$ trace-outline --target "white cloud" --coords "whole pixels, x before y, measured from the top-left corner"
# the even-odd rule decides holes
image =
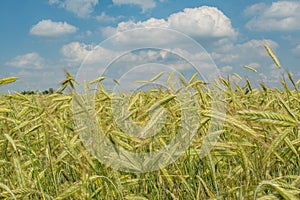
[[[92,34],[93,36],[93,32],[91,30],[87,30],[84,32],[82,32],[74,37],[75,38],[79,40],[85,39],[91,36]]]
[[[154,0],[112,0],[115,5],[122,5],[127,4],[140,6],[142,8],[142,12],[146,12],[145,11],[153,8],[157,5],[156,4]]]
[[[252,16],[258,14],[256,13],[260,13],[264,12],[265,9],[267,9],[267,5],[264,3],[259,3],[252,5],[246,8],[244,12],[246,16]]]
[[[104,12],[103,12],[98,16],[96,16],[96,19],[100,22],[115,22],[116,20],[116,18],[111,16],[109,16]]]
[[[53,4],[57,4],[61,7],[77,15],[78,17],[85,18],[89,17],[92,12],[94,11],[94,7],[98,4],[98,0],[49,0],[49,4],[51,5]]]
[[[159,22],[154,18],[148,20],[144,23],[135,23],[131,21],[127,22],[123,22],[119,23],[118,28],[114,28],[110,27],[104,29],[103,34],[108,37],[113,36],[111,40],[107,41],[114,45],[119,47],[130,48],[136,48],[156,46],[164,47],[169,46],[167,47],[176,46],[185,44],[180,42],[180,34],[176,32],[176,33],[169,30],[157,28],[152,29],[152,24]],[[158,23],[161,25],[163,23]],[[144,25],[147,24],[147,26]]]
[[[300,2],[296,1],[280,1],[276,2],[273,2],[270,6],[263,3],[255,4],[249,7],[245,10],[245,14],[253,16],[253,17],[246,25],[247,28],[251,30],[262,31],[285,31],[300,30],[300,20],[299,22],[300,15]]]
[[[25,69],[21,69],[20,71],[14,72],[12,75],[17,77],[21,79],[15,83],[13,89],[15,91],[24,91],[31,90],[35,91],[37,90],[42,91],[49,88],[53,88],[56,89],[60,87],[59,82],[63,80],[64,80],[64,75],[63,70],[54,66],[52,66],[48,68],[50,69],[37,70]]]
[[[116,50],[110,46],[106,46],[109,48],[102,47],[92,44],[86,44],[77,42],[73,42],[65,45],[61,48],[61,52],[64,57],[64,60],[68,63],[67,66],[72,66],[76,67],[80,66],[78,80],[92,80],[101,75],[101,74],[105,69],[109,69],[109,71],[113,71],[113,76],[123,75],[135,77],[137,80],[142,78],[146,80],[152,78],[156,72],[175,70],[178,72],[186,71],[191,72],[195,71],[192,65],[199,69],[206,78],[210,78],[216,75],[216,69],[210,59],[209,55],[204,52],[192,53],[179,48],[169,49],[139,49],[128,52],[120,50]],[[141,70],[139,75],[135,74],[134,73],[140,70]],[[132,74],[130,76],[127,72]]]
[[[292,50],[293,54],[297,57],[300,57],[300,45],[298,45],[293,49]]]
[[[237,80],[232,74],[234,72],[239,73],[242,77],[246,75],[253,82],[258,84],[261,81],[272,84],[278,82],[278,70],[274,65],[272,60],[267,53],[263,45],[268,44],[276,54],[277,43],[271,40],[251,40],[244,43],[236,44],[229,40],[223,40],[215,44],[224,46],[219,48],[214,48],[210,55],[211,55],[220,70],[216,70],[211,61],[209,55],[204,52],[191,52],[179,47],[155,51],[151,49],[143,49],[137,52],[134,51],[125,53],[121,51],[116,51],[109,45],[101,47],[93,44],[87,44],[75,42],[63,46],[61,50],[65,60],[71,66],[81,66],[79,71],[80,77],[79,79],[88,77],[87,80],[92,80],[103,73],[108,66],[116,77],[123,74],[131,78],[147,80],[148,76],[153,76],[154,72],[164,71],[164,67],[158,68],[141,68],[135,70],[141,70],[140,75],[135,74],[127,75],[127,72],[132,73],[130,67],[140,66],[151,63],[160,63],[168,67],[172,67],[180,72],[193,70],[189,64],[192,63],[209,81],[216,77],[218,72],[223,75],[229,75],[232,79]],[[249,70],[242,68],[245,64],[257,69],[258,73],[249,73]],[[186,60],[177,60],[178,57]]]
[[[231,22],[229,18],[223,14],[224,13],[215,7],[203,6],[198,8],[187,8],[182,12],[175,13],[169,16],[168,21],[171,28],[184,32],[192,36],[201,36],[222,37],[230,37],[236,34],[231,25]]]
[[[226,45],[225,43],[226,48],[223,48],[215,49],[213,53],[212,54],[213,59],[215,59],[218,63],[222,63],[228,65],[228,64],[241,66],[246,64],[250,64],[257,63],[259,61],[265,60],[268,56],[263,46],[264,44],[268,44],[274,51],[278,47],[277,43],[271,40],[251,40],[241,44],[234,44],[230,43]],[[257,64],[254,65],[256,65],[258,68]]]
[[[121,51],[115,51],[113,46],[109,45],[105,45],[101,47],[93,44],[87,44],[75,42],[65,45],[61,50],[65,61],[71,66],[80,66],[81,78],[89,77],[88,81],[100,75],[109,65],[115,75],[121,74],[125,74],[130,71],[130,67],[139,66],[149,63],[161,63],[166,66],[172,67],[179,72],[193,70],[189,64],[193,63],[208,80],[213,80],[217,71],[224,75],[229,75],[233,80],[237,79],[231,75],[234,71],[242,76],[246,75],[255,83],[262,81],[272,84],[279,80],[275,76],[278,72],[277,68],[270,68],[270,66],[274,66],[273,62],[264,48],[263,44],[268,44],[276,54],[277,43],[271,40],[251,40],[244,43],[236,44],[229,40],[223,40],[217,42],[210,54],[218,66],[220,70],[216,70],[211,61],[209,55],[204,52],[191,52],[180,47],[172,47],[156,51],[149,49],[143,49],[137,52],[134,51],[125,53]],[[141,69],[141,74],[132,76],[138,79],[142,78],[147,79],[149,75],[153,75],[157,68]],[[250,72],[242,67],[248,65],[257,69],[259,73],[248,73]],[[177,60],[178,57],[186,60]],[[165,68],[159,68],[162,72]]]
[[[225,74],[226,74],[232,71],[233,67],[231,66],[225,66],[221,68],[221,72]]]
[[[230,20],[219,10],[213,7],[204,6],[197,8],[185,9],[184,11],[175,13],[171,15],[166,19],[151,18],[144,21],[133,22],[132,20],[118,23],[117,27],[107,27],[102,30],[103,35],[109,37],[118,33],[116,42],[129,46],[148,45],[159,44],[163,45],[166,44],[170,47],[178,47],[184,45],[184,42],[180,41],[181,33],[167,33],[166,29],[178,31],[184,33],[188,36],[192,37],[198,41],[205,42],[210,44],[209,40],[219,40],[223,38],[234,39],[237,34],[237,32],[232,28]],[[139,31],[132,31],[130,30],[139,29]],[[129,31],[127,34],[126,31]],[[157,29],[150,29],[155,28]]]
[[[45,67],[45,60],[38,54],[34,52],[26,54],[17,56],[10,61],[6,63],[7,65],[19,68],[28,69],[41,69]]]
[[[139,21],[136,23],[131,20],[126,22],[123,22],[119,23],[117,29],[116,27],[116,32],[121,32],[136,28],[147,28],[154,27],[163,28],[167,28],[169,26],[168,22],[163,19],[161,19],[151,18],[147,20],[142,22],[143,21]]]
[[[126,58],[123,62],[138,62],[147,59],[157,59],[158,57],[162,57],[161,52],[159,52],[148,50],[141,51],[137,54],[130,52],[127,53],[123,51],[114,50],[93,44],[88,44],[77,42],[73,42],[63,46],[61,49],[61,53],[66,61],[72,64],[76,63],[74,64],[95,65],[104,67],[105,62],[107,64],[117,58],[120,59]],[[122,55],[124,57],[118,57]]]
[[[107,62],[111,61],[114,58],[119,54],[119,52],[115,52],[94,44],[88,44],[77,42],[73,42],[63,46],[61,49],[61,53],[64,57],[64,60],[68,62],[70,66],[71,65],[75,64],[76,65],[84,64],[88,65],[93,64],[103,65]]]
[[[151,27],[164,28],[168,28],[180,31],[190,36],[196,37],[222,38],[220,37],[233,37],[237,35],[234,29],[232,28],[230,19],[224,15],[221,11],[214,7],[203,6],[198,8],[187,8],[182,12],[178,12],[173,14],[169,16],[167,20],[161,19],[151,18],[145,21],[141,21],[135,22],[131,21],[123,22],[119,23],[116,28],[108,27],[103,30],[104,35],[108,36],[115,33],[125,31],[136,28],[147,28]],[[154,37],[151,37],[152,33],[144,33],[147,35],[139,36],[144,39],[150,37],[151,39]],[[161,34],[157,39],[164,38]],[[136,40],[138,38],[131,38],[132,40]]]
[[[295,36],[288,34],[287,35],[283,35],[279,37],[284,40],[289,42],[289,43],[293,45],[298,44],[300,44],[300,39],[299,34],[297,37],[295,34]]]
[[[44,90],[50,88],[50,87],[55,88],[59,88],[59,82],[64,79],[64,74],[62,68],[61,70],[61,65],[54,65],[50,63],[42,57],[36,52],[33,52],[22,55],[18,55],[9,61],[5,63],[5,65],[17,68],[19,69],[10,74],[21,79],[15,83],[13,89],[17,91],[32,90],[39,90],[37,89]]]
[[[54,22],[51,20],[43,20],[39,22],[30,29],[30,34],[39,36],[43,36],[52,37],[64,35],[69,34],[71,34],[77,31],[77,28],[65,22]]]
[[[218,42],[214,45],[220,45],[220,48],[214,48],[212,54],[211,52],[212,57],[220,69],[222,74],[227,76],[228,75],[233,79],[237,80],[236,77],[232,76],[233,73],[238,73],[242,77],[246,76],[250,79],[253,84],[257,86],[262,81],[269,84],[275,86],[278,82],[278,74],[282,73],[278,71],[278,67],[274,63],[266,51],[263,45],[266,44],[276,53],[276,51],[279,46],[275,41],[271,40],[251,40],[243,43],[235,44],[228,40],[223,40],[225,41]],[[248,70],[243,68],[244,65],[247,65],[257,69],[257,73],[251,72]]]
[[[283,68],[279,69],[278,68],[276,65],[277,64],[271,64],[273,65],[269,66],[268,73],[268,77],[270,77],[267,82],[274,83],[280,83],[281,80],[283,76],[286,76],[286,74]]]
[[[72,42],[63,46],[61,49],[61,53],[63,54],[67,61],[71,62],[75,63],[73,62],[79,63],[83,61],[84,59],[95,47],[94,45],[87,45],[83,43],[76,42]]]

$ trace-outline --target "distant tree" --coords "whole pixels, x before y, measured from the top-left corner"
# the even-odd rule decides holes
[[[53,88],[49,88],[49,94],[53,94],[54,93],[54,89]]]
[[[45,95],[46,94],[53,94],[54,93],[54,89],[52,88],[47,89],[49,90],[45,90],[41,93]]]
[[[21,94],[26,95],[32,95],[36,93],[32,90],[27,90],[29,91],[25,91],[21,92]]]
[[[49,91],[47,90],[45,90],[41,93],[44,95],[49,94]]]

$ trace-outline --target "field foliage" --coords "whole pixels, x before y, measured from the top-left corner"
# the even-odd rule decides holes
[[[185,82],[186,86],[194,89],[196,98],[199,104],[200,126],[189,149],[174,163],[157,171],[139,174],[129,173],[114,170],[101,163],[90,154],[81,142],[73,115],[71,103],[73,96],[67,93],[41,94],[26,95],[21,93],[9,94],[3,94],[0,98],[0,199],[142,199],[268,199],[286,199],[293,200],[300,199],[300,103],[299,82],[293,80],[292,76],[288,73],[289,81],[282,80],[283,89],[269,88],[262,84],[260,88],[253,87],[247,78],[242,86],[222,76],[215,84],[225,95],[223,100],[226,104],[225,113],[215,113],[217,117],[225,117],[224,127],[220,132],[219,138],[209,155],[200,159],[198,153],[210,123],[211,115],[211,91],[208,85],[195,79]],[[147,139],[133,138],[118,128],[111,112],[111,99],[114,94],[108,93],[101,88],[101,78],[95,102],[100,123],[107,136],[116,144],[130,151],[152,151],[161,148],[173,138],[176,133],[180,116],[176,99],[171,98],[167,101],[162,101],[171,95],[167,90],[160,90],[142,91],[132,94],[130,112],[132,117],[137,125],[146,125],[150,117],[144,112],[160,100],[167,111],[167,122],[161,133]],[[69,73],[64,84],[74,81]]]

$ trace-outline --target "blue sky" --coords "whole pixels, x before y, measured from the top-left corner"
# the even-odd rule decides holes
[[[116,34],[136,28],[165,28],[182,32],[196,41],[204,47],[216,65],[222,75],[230,75],[234,81],[237,78],[231,75],[235,72],[244,77],[248,77],[254,82],[258,83],[262,81],[271,86],[278,85],[284,69],[290,71],[297,81],[300,77],[299,67],[300,55],[300,1],[278,1],[216,0],[191,0],[187,1],[177,0],[114,0],[110,1],[88,0],[7,0],[0,2],[0,23],[1,27],[0,48],[0,77],[17,76],[20,80],[9,86],[5,86],[2,90],[20,91],[32,89],[38,89],[59,88],[59,83],[64,77],[63,68],[76,75],[87,55],[103,41]],[[155,43],[165,42],[164,36],[157,32],[142,31],[131,37],[123,37],[123,42],[128,46],[139,42],[138,46],[147,45],[147,41]],[[199,60],[201,55],[194,52],[186,52],[178,41],[170,40],[169,49],[171,53],[175,49],[193,60]],[[264,50],[263,44],[268,44],[277,55],[283,67],[281,70],[276,67]],[[113,60],[114,51],[106,46],[97,51],[98,55]],[[101,75],[105,70],[104,61],[92,58],[99,68],[95,76]],[[248,65],[256,69],[257,73],[244,69],[243,65]],[[117,69],[111,73],[119,73]],[[151,75],[158,71],[151,69],[153,73]]]

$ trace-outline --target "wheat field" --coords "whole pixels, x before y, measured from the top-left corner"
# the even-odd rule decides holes
[[[81,140],[73,118],[72,101],[74,97],[71,93],[37,94],[26,95],[20,93],[0,95],[0,199],[128,199],[132,200],[159,199],[256,199],[264,200],[279,199],[293,200],[300,199],[300,94],[298,89],[300,81],[294,81],[292,75],[288,73],[289,80],[282,79],[282,89],[266,87],[262,82],[259,88],[252,86],[250,80],[245,79],[245,84],[240,85],[228,78],[220,77],[215,86],[224,92],[225,113],[215,113],[213,117],[225,119],[223,129],[219,131],[219,137],[215,145],[207,156],[200,158],[198,153],[211,121],[211,98],[212,92],[206,84],[193,78],[185,83],[187,87],[193,88],[200,107],[199,127],[188,150],[176,161],[164,168],[155,171],[143,173],[129,173],[115,170],[103,164],[87,151]],[[164,90],[141,91],[131,96],[130,115],[137,125],[146,125],[149,121],[149,115],[143,113],[157,102],[161,103],[167,110],[166,126],[154,138],[146,139],[132,138],[122,131],[115,122],[111,110],[111,98],[117,94],[108,93],[100,87],[103,79],[99,79],[97,95],[95,106],[104,132],[114,143],[129,151],[142,152],[150,151],[161,148],[173,138],[176,133],[180,116],[178,109],[178,103],[175,98],[170,98],[171,94]],[[74,80],[71,74],[66,73],[66,79],[63,83],[63,90],[68,84],[72,88]],[[13,77],[1,80],[0,84],[7,84],[18,79]]]

